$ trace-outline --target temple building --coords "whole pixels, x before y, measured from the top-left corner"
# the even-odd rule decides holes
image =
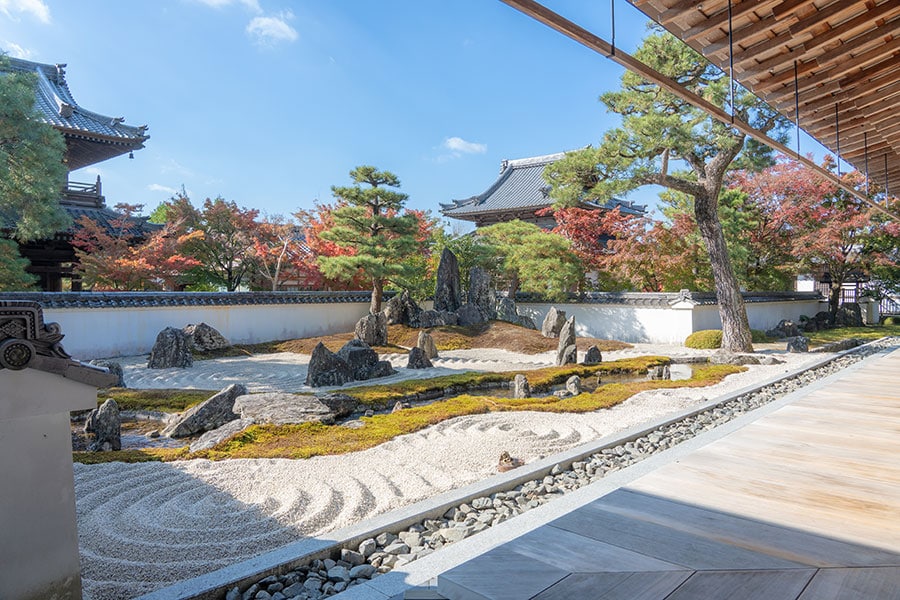
[[[145,125],[137,127],[124,124],[124,119],[105,116],[80,107],[74,99],[67,84],[64,64],[51,65],[7,57],[0,67],[3,72],[33,73],[36,78],[36,109],[43,121],[51,125],[64,135],[66,146],[65,162],[69,172],[126,154],[133,158],[133,151],[141,149],[148,138]],[[114,226],[110,223],[122,220],[122,215],[106,207],[99,175],[95,182],[85,183],[67,181],[60,198],[60,204],[73,220],[70,230],[59,232],[51,239],[20,244],[20,253],[32,263],[28,271],[40,277],[39,286],[46,291],[60,291],[64,289],[63,280],[71,280],[67,287],[75,291],[81,290],[80,281],[73,271],[76,256],[71,242],[77,222],[84,215],[110,230]],[[139,239],[157,227],[142,219],[131,219],[126,235]],[[0,222],[0,231],[12,229],[14,223]]]
[[[447,217],[474,222],[479,227],[517,219],[536,224],[544,229],[551,229],[557,225],[552,215],[538,217],[536,213],[552,205],[553,201],[549,196],[549,187],[542,177],[546,166],[563,158],[565,152],[512,160],[502,160],[499,177],[485,192],[464,200],[454,200],[449,204],[441,203],[441,213]],[[604,204],[588,201],[580,203],[580,208],[599,210],[612,210],[618,207],[623,214],[642,215],[645,210],[644,206],[617,199],[612,199]]]

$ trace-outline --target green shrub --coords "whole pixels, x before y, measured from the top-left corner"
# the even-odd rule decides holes
[[[768,338],[763,330],[751,329],[752,341],[754,343],[765,343],[769,342],[769,338]]]
[[[684,344],[686,347],[696,349],[717,349],[721,347],[722,337],[722,330],[702,330],[693,333],[686,338]]]
[[[900,317],[891,316],[887,316],[883,321],[883,325],[892,326],[896,325],[900,325]]]

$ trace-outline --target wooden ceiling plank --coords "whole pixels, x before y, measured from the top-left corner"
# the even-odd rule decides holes
[[[786,26],[799,21],[799,17],[795,16],[792,12],[812,4],[813,0],[787,0],[774,8],[772,18],[766,18],[734,30],[733,35],[736,46],[743,50],[742,42],[746,42],[764,34],[768,34],[776,24]],[[704,46],[703,55],[712,56],[729,49],[727,30],[722,37]]]
[[[807,53],[826,45],[845,36],[855,36],[870,27],[876,21],[882,19],[890,20],[900,14],[900,4],[893,0],[889,0],[882,4],[842,23],[822,34],[816,36],[809,42],[803,44]]]
[[[779,2],[779,0],[765,0],[759,1],[745,0],[738,4],[732,5],[732,23],[735,34],[739,31],[739,27],[735,26],[736,22],[753,13],[760,17],[772,15],[771,7]],[[706,34],[713,33],[716,28],[724,28],[725,36],[727,41],[728,13],[727,9],[710,16],[705,21],[686,30],[681,38],[686,41],[691,41]]]
[[[697,8],[696,13],[705,15],[703,5],[698,6],[697,0],[680,0],[669,6],[670,7],[659,13],[657,23],[666,24],[676,19],[684,17],[688,9]]]
[[[801,102],[801,114],[806,111],[816,111],[824,109],[836,103],[842,104],[850,102],[861,101],[860,106],[867,106],[870,98],[876,99],[880,96],[891,96],[900,90],[900,81],[892,78],[879,78],[879,79],[844,90],[834,94],[821,94],[820,98],[805,103]],[[793,104],[787,109],[793,111]],[[839,80],[833,84],[839,86]]]
[[[831,50],[825,52],[815,57],[814,60],[821,65],[827,64],[834,60],[839,60],[844,58],[849,54],[869,51],[875,48],[866,48],[871,44],[888,44],[898,39],[897,32],[891,33],[889,30],[877,28],[871,30],[848,41],[842,43]],[[885,38],[893,36],[893,40],[885,40]]]

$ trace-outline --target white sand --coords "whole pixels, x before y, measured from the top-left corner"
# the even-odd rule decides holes
[[[492,475],[502,450],[527,462],[671,413],[812,361],[814,355],[778,354],[784,365],[754,367],[709,388],[660,390],[642,393],[613,408],[580,415],[525,412],[497,413],[456,418],[362,452],[303,460],[265,459],[220,461],[194,460],[172,463],[75,465],[77,507],[84,586],[89,599],[98,600],[127,598],[233,563],[306,536],[321,534]],[[191,369],[145,375],[138,359],[126,361],[126,378],[134,387],[190,387],[216,389],[233,381],[243,381],[255,390],[274,389],[302,391],[308,357],[280,354],[203,362]],[[551,364],[551,354],[531,356],[493,350],[445,352],[434,369],[404,373],[391,378],[424,377],[460,370],[527,370]],[[685,355],[683,347],[644,346],[604,355],[605,360],[641,354]],[[395,366],[405,365],[405,356],[390,357]]]

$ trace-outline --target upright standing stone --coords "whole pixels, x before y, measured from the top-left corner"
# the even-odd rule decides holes
[[[560,332],[556,365],[561,366],[567,364],[573,364],[577,362],[576,338],[575,333],[575,319],[574,315],[565,322]]]
[[[558,310],[552,305],[542,323],[541,332],[544,337],[553,338],[557,338],[562,328],[566,321],[566,312]]]
[[[101,367],[106,368],[110,374],[116,377],[115,387],[125,388],[126,386],[124,379],[124,372],[121,363],[109,360],[91,360],[90,364]]]
[[[370,346],[382,346],[386,345],[388,340],[387,329],[387,319],[383,311],[376,314],[368,314],[358,321],[355,327],[355,335],[357,339],[361,340]]]
[[[384,311],[386,319],[388,325],[395,324],[401,324],[409,326],[416,326],[421,312],[421,309],[411,297],[408,290],[404,290],[402,293],[394,296],[386,303]]]
[[[485,322],[486,319],[481,309],[476,305],[466,301],[456,312],[459,325],[464,326],[477,325]]]
[[[513,398],[529,398],[531,393],[530,386],[525,375],[521,374],[517,374],[514,379],[513,388]]]
[[[489,274],[483,269],[479,267],[472,267],[469,272],[468,302],[478,307],[481,311],[486,321],[494,318],[495,296],[491,286],[491,279]]]
[[[424,351],[426,358],[433,359],[438,357],[438,351],[432,336],[426,331],[419,331],[418,337],[416,346]]]
[[[354,379],[363,380],[389,375],[395,372],[388,361],[379,361],[378,354],[363,341],[359,339],[354,339],[349,341],[338,351],[337,356],[343,360],[349,365]]]
[[[91,411],[84,425],[84,431],[93,438],[88,447],[90,451],[100,451],[121,450],[121,423],[119,409],[115,400],[109,398],[100,407]]]
[[[457,258],[449,249],[445,248],[442,252],[438,268],[434,301],[434,310],[441,311],[455,312],[461,305],[461,296],[459,268]]]
[[[152,349],[148,363],[148,368],[154,369],[163,368],[186,368],[193,366],[193,358],[191,352],[190,338],[183,330],[171,327],[167,327],[160,332]]]
[[[565,385],[566,391],[570,394],[574,396],[578,395],[582,393],[581,378],[577,375],[573,375],[567,380]]]
[[[495,310],[497,320],[518,324],[519,322],[519,316],[517,311],[517,307],[513,299],[507,297],[503,297],[497,302]]]

